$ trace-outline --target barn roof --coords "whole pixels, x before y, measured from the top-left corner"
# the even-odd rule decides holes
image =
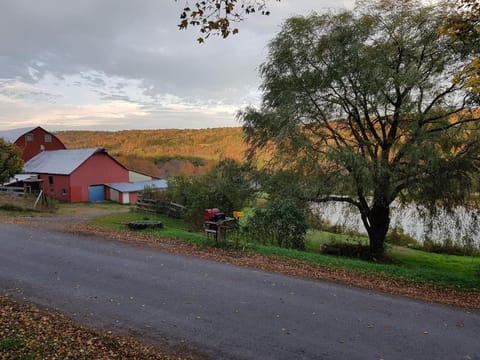
[[[2,138],[8,142],[13,143],[14,143],[22,136],[35,131],[37,129],[43,130],[44,132],[49,134],[53,137],[55,138],[65,147],[63,143],[57,136],[50,132],[39,126],[35,127],[29,127],[12,129],[8,130],[4,130],[0,131],[0,138]]]
[[[38,181],[38,178],[36,174],[15,174],[13,178],[12,176],[7,182],[3,183],[3,185],[9,185],[14,184],[18,182],[33,180],[34,181]]]
[[[152,187],[158,189],[164,189],[168,187],[166,180],[162,179],[158,180],[141,181],[132,183],[127,182],[115,183],[109,183],[105,185],[111,188],[120,192],[134,192],[141,191],[145,189],[145,187]]]
[[[0,131],[0,138],[2,138],[6,141],[12,143],[13,143],[21,136],[35,129],[35,128],[30,127],[28,128],[19,128],[8,130],[4,130]]]
[[[24,172],[29,173],[43,173],[63,175],[69,175],[89,158],[95,154],[100,153],[106,153],[106,150],[102,148],[87,148],[85,149],[59,150],[47,151],[43,151],[28,161],[24,165]]]

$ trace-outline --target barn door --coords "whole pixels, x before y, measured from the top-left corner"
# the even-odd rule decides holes
[[[89,201],[91,202],[104,201],[105,199],[104,190],[104,186],[102,185],[93,185],[88,187]]]

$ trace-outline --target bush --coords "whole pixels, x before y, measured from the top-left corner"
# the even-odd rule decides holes
[[[323,244],[321,247],[321,253],[326,254],[340,256],[355,258],[366,260],[371,260],[370,248],[369,245],[363,245],[359,243],[357,244],[338,242],[333,242],[328,244]]]
[[[405,246],[414,246],[418,245],[418,243],[415,239],[408,235],[404,233],[402,229],[400,228],[395,227],[390,231],[389,232],[386,237],[386,242],[392,245]]]
[[[192,177],[176,177],[169,182],[169,188],[168,193],[174,201],[187,207],[185,215],[185,221],[194,229],[201,229],[203,226],[203,219],[202,215],[204,210],[210,208],[218,208],[228,216],[232,216],[232,212],[243,208],[254,195],[248,176],[249,167],[239,164],[232,160],[226,159],[220,162],[216,167],[206,174],[202,176]]]
[[[244,230],[250,239],[265,244],[271,244],[283,247],[305,250],[305,237],[308,226],[307,221],[306,212],[303,206],[299,206],[298,202],[288,198],[284,199],[277,198],[269,202],[266,208],[259,208],[255,209],[253,214],[248,220]]]
[[[471,247],[459,245],[460,244],[454,244],[451,239],[447,239],[443,242],[435,242],[428,238],[424,240],[423,244],[415,247],[417,249],[429,252],[435,253],[452,255],[467,256],[478,255],[479,250]]]

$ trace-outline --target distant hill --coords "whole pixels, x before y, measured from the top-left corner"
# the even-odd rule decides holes
[[[153,130],[128,130],[112,132],[106,131],[63,131],[54,133],[69,149],[93,147],[105,147],[109,153],[130,169],[162,177],[168,177],[172,175],[183,174],[190,175],[203,173],[213,166],[220,158],[232,158],[240,161],[243,160],[246,147],[243,141],[242,128],[216,128],[212,129],[186,130],[169,129]]]

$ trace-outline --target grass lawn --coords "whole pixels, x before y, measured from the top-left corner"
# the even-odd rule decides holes
[[[97,217],[90,221],[90,224],[114,230],[122,230],[129,231],[126,226],[127,223],[138,220],[157,220],[163,222],[164,228],[160,230],[156,229],[150,229],[142,230],[142,232],[156,234],[161,236],[180,240],[199,245],[212,245],[213,243],[202,233],[189,231],[188,227],[185,222],[179,219],[170,218],[165,216],[161,216],[154,214],[146,214],[134,211],[127,212],[115,213]]]
[[[14,216],[20,213],[23,215],[34,216],[38,216],[42,214],[46,214],[50,213],[55,209],[46,209],[41,203],[37,204],[37,209],[32,209],[36,201],[36,196],[30,194],[25,196],[16,195],[7,193],[0,193],[0,215]]]
[[[379,274],[407,282],[421,284],[426,283],[461,290],[480,290],[480,257],[455,256],[430,253],[403,247],[393,246],[388,246],[387,253],[391,260],[389,264],[369,262],[357,259],[320,254],[318,250],[321,244],[333,241],[342,242],[367,243],[366,237],[355,235],[348,235],[314,231],[309,233],[307,237],[307,251],[293,250],[258,244],[248,244],[246,251],[261,254],[267,256],[273,256],[302,261],[313,265],[344,268],[350,270],[373,274]],[[122,213],[116,213],[98,217],[90,221],[92,225],[110,229],[127,231],[126,223],[137,220],[159,220],[163,222],[165,228],[158,230],[152,229],[143,231],[163,237],[174,238],[198,245],[211,246],[213,242],[202,233],[191,232],[183,221],[158,215],[146,214],[131,211]]]
[[[342,234],[329,232],[325,231],[315,230],[308,230],[306,237],[306,249],[309,251],[319,251],[320,247],[324,244],[335,243],[344,243],[357,244],[368,245],[368,237],[363,235],[353,234]]]

